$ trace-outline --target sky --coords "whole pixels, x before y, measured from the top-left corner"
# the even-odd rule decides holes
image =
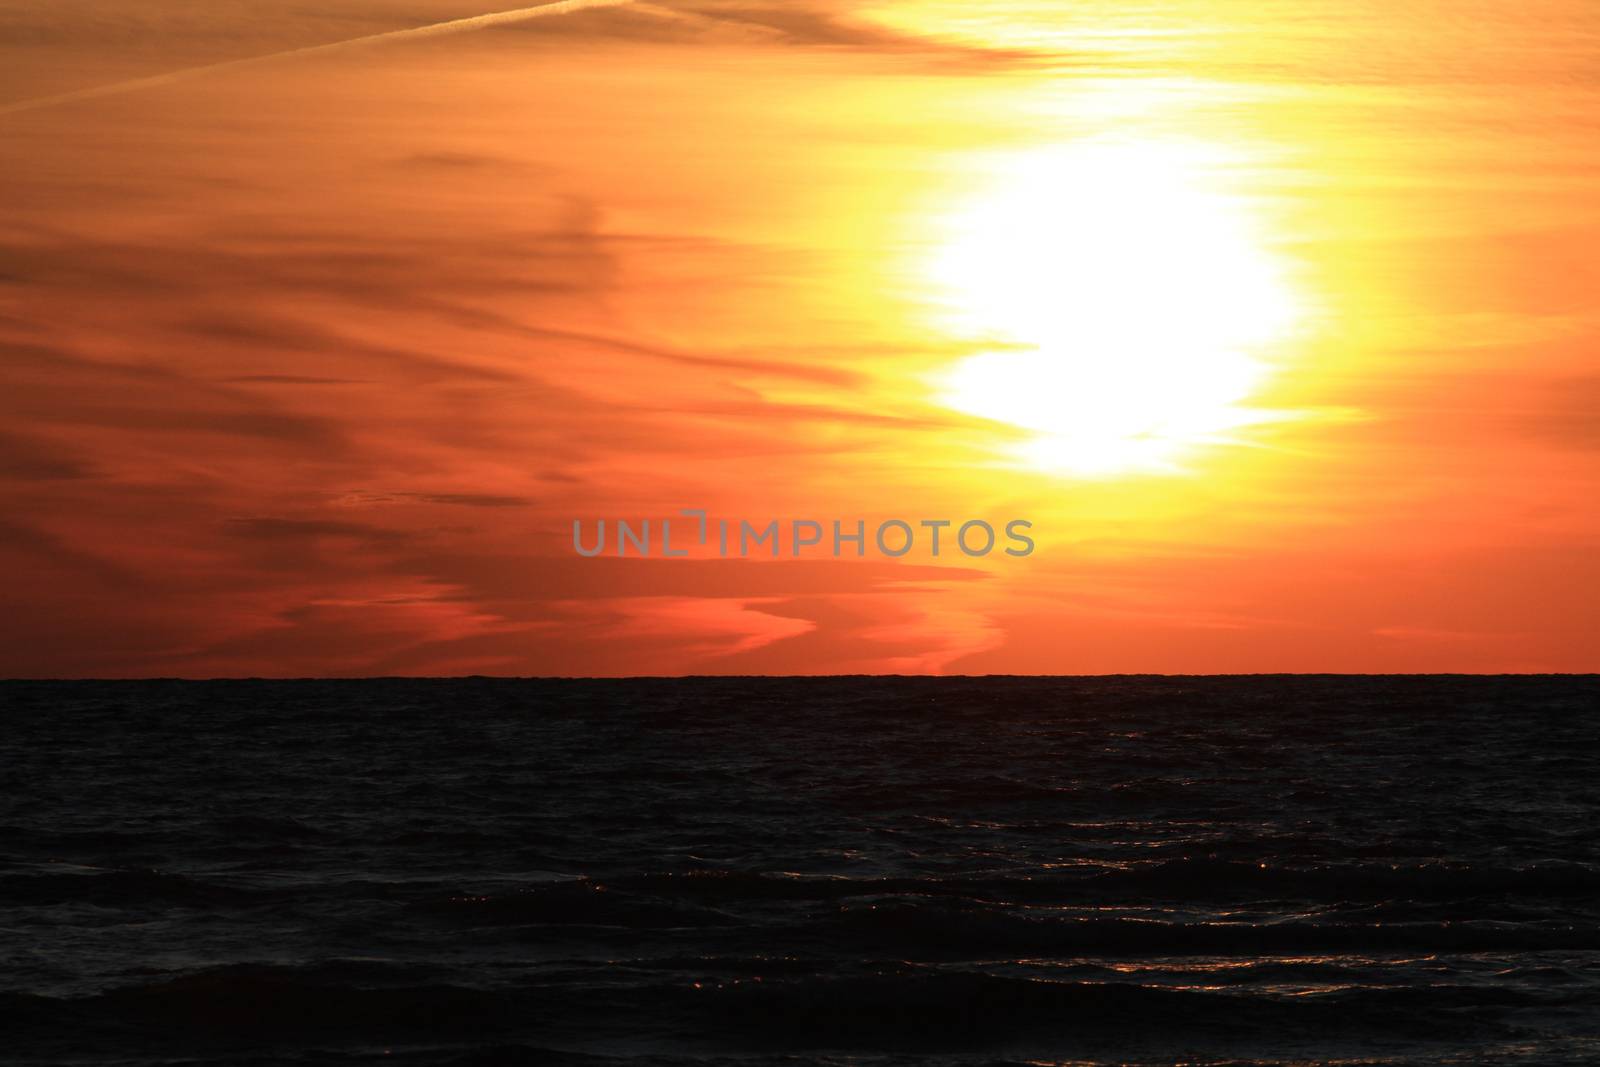
[[[948,673],[1593,672],[1600,657],[1600,8],[1585,0],[1331,0],[1114,3],[651,0],[404,33],[504,9],[460,0],[0,1],[0,674],[24,677]],[[741,558],[692,544],[688,559],[575,553],[572,524],[677,518],[685,508],[740,522],[949,520],[944,551],[834,559],[829,546]],[[1029,521],[1034,552],[967,557],[947,541],[963,521]]]

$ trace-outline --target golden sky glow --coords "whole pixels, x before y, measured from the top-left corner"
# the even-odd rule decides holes
[[[0,537],[10,621],[0,671],[22,675],[1595,670],[1597,663],[1600,249],[1600,8],[1583,0],[1460,6],[1434,2],[872,3],[657,0],[321,48],[487,13],[467,1],[289,3],[0,3]],[[578,559],[569,544],[572,519],[664,517],[695,506],[732,519],[1031,519],[1039,549],[1029,558]]]

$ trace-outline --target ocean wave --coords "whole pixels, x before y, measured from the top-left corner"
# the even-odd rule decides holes
[[[687,902],[653,899],[614,890],[602,882],[575,880],[493,895],[455,895],[414,903],[410,910],[468,923],[479,924],[565,924],[606,926],[639,929],[718,926],[733,925],[737,920],[728,912]]]
[[[176,874],[140,869],[115,869],[72,873],[31,873],[0,876],[0,902],[16,906],[44,906],[62,904],[88,904],[117,908],[177,906],[204,907],[257,901],[270,894],[212,883]]]
[[[1123,982],[1051,981],[981,973],[932,971],[903,966],[861,976],[753,976],[722,981],[608,985],[598,971],[589,985],[576,982],[480,989],[449,983],[396,984],[404,975],[340,968],[239,965],[217,968],[68,1000],[19,993],[0,995],[0,1003],[25,1032],[122,1033],[149,1039],[268,1041],[312,1037],[322,1040],[416,1040],[419,1035],[551,1041],[608,1031],[660,1039],[671,1033],[694,1047],[770,1047],[775,1041],[793,1049],[837,1046],[907,1049],[1007,1043],[1021,1037],[1050,1038],[1063,1050],[1112,1038],[1135,1046],[1231,1035],[1281,1039],[1313,1028],[1324,1034],[1424,1037],[1504,1032],[1496,1015],[1538,1002],[1528,995],[1502,989],[1454,985],[1388,989],[1343,989],[1312,996],[1280,996],[1159,987]]]
[[[1344,952],[1475,952],[1600,950],[1600,927],[1565,924],[1498,923],[1473,920],[1406,923],[1184,921],[1123,917],[1095,918],[1054,918],[896,902],[842,907],[828,917],[784,932],[790,938],[862,950],[895,953],[914,959],[977,958],[1017,958],[1088,955],[1222,956]]]
[[[1600,900],[1600,868],[1583,863],[1557,862],[1499,866],[1454,863],[1289,865],[1202,857],[1113,866],[1086,862],[1068,869],[1022,876],[882,877],[822,877],[721,870],[634,875],[593,881],[594,886],[677,899],[707,901],[823,901],[898,895],[963,899],[994,904],[1034,904],[1107,903],[1132,900],[1248,900],[1273,898],[1350,902],[1400,899],[1458,901],[1493,895]]]

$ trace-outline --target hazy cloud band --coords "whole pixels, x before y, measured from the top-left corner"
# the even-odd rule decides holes
[[[167,73],[17,102],[0,106],[0,116],[165,86],[214,73],[277,61],[377,44],[428,38],[466,32],[539,18],[571,13],[590,8],[622,6],[633,0],[559,0],[552,3],[466,17],[408,29],[389,31],[350,39],[184,69]]]

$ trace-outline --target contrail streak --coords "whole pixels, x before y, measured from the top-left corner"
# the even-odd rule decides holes
[[[409,29],[382,32],[335,42],[189,68],[162,74],[1,105],[0,116],[164,86],[223,71],[229,71],[286,59],[332,52],[374,44],[435,37],[579,11],[584,9],[628,4],[633,0],[560,0],[552,3],[466,17]]]

